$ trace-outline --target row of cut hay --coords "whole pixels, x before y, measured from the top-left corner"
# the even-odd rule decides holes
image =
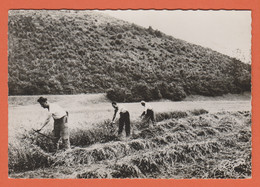
[[[156,134],[150,128],[149,131],[150,136],[146,136],[152,140],[157,139],[163,139],[163,142],[173,142],[177,144],[175,147],[169,148],[166,150],[175,150],[175,152],[169,151],[160,151],[156,154],[147,158],[142,155],[138,155],[136,159],[125,158],[121,162],[120,167],[114,168],[115,171],[109,173],[109,176],[115,178],[145,178],[149,177],[158,178],[236,178],[247,178],[251,176],[251,151],[250,128],[243,128],[237,131],[236,126],[240,129],[243,125],[231,117],[238,114],[232,112],[231,115],[217,117],[213,115],[196,118],[194,125],[187,126],[180,124],[176,120],[159,123],[157,125],[171,130],[172,134],[167,132],[164,137],[159,136],[154,138],[150,135]],[[203,141],[199,143],[185,143],[190,141],[199,140],[200,136],[196,138],[197,133],[202,131],[204,132]],[[220,167],[222,162],[235,163],[232,168]],[[217,128],[218,126],[226,130],[223,132],[229,132],[228,136],[223,136],[222,131]],[[185,131],[192,135],[189,141],[187,139],[187,134],[177,134],[185,132]],[[208,141],[205,143],[205,139],[211,139],[214,138],[214,141]],[[80,174],[77,177],[89,178]],[[175,137],[170,139],[170,137],[175,135],[179,136],[180,138]],[[109,171],[111,171],[112,166],[108,165]],[[230,128],[230,122],[234,128]],[[165,143],[159,143],[159,145],[163,145]],[[233,149],[227,149],[227,147],[231,147]],[[92,171],[87,171],[89,175]],[[209,121],[214,118],[213,122]],[[245,136],[241,140],[241,136]]]
[[[184,118],[188,116],[187,112],[183,111],[171,111],[173,112],[168,112],[156,113],[155,118],[157,122],[158,122],[169,119],[176,118],[174,119]]]
[[[184,119],[180,119],[178,120],[174,119],[169,121],[169,120],[157,123],[155,127],[148,128],[140,130],[136,133],[134,134],[133,138],[137,139],[141,138],[142,139],[150,139],[153,141],[158,141],[163,139],[168,143],[188,142],[192,141],[203,140],[216,136],[219,132],[215,129],[209,125],[205,126],[200,124],[201,122],[202,121],[198,120],[197,121],[196,127],[191,125],[189,121],[190,120]]]
[[[166,112],[156,113],[155,118],[157,122],[158,122],[169,119],[176,119],[185,118],[189,115],[200,116],[198,115],[207,114],[208,112],[208,111],[204,109],[195,109],[187,112],[183,111],[176,111]]]
[[[239,136],[233,135],[238,133],[247,135],[250,134],[250,129],[244,128],[241,132],[234,128],[231,129],[226,121],[231,121],[234,127],[240,128],[244,125],[231,118],[233,117],[223,115],[218,118],[209,115],[196,118],[197,121],[195,126],[191,126],[189,119],[175,121],[171,128],[163,122],[156,125],[159,125],[155,128],[146,129],[145,133],[141,130],[141,134],[148,134],[148,136],[139,136],[137,140],[144,138],[148,141],[154,142],[159,147],[164,147],[169,144],[174,143],[178,144],[180,146],[174,154],[168,153],[172,156],[166,157],[162,156],[153,157],[156,161],[155,163],[153,159],[135,160],[137,165],[135,165],[130,161],[125,161],[115,170],[108,174],[114,178],[140,178],[149,177],[158,178],[158,176],[164,176],[167,178],[171,178],[171,176],[176,176],[176,178],[219,178],[223,177],[236,178],[246,178],[251,176],[251,148],[250,141],[246,142],[237,140],[241,149],[238,149],[237,146],[227,150],[222,141],[217,143],[212,142],[202,146],[207,139],[218,139],[218,136],[222,137],[227,142],[231,142],[234,138],[234,143]],[[218,161],[227,160],[236,160],[238,157],[241,160],[245,160],[246,164],[239,164],[231,170],[231,174],[221,170],[222,176],[219,174]],[[225,138],[216,127],[223,125],[229,133]],[[187,142],[191,142],[194,141],[201,141],[203,143],[191,144],[187,147]],[[197,132],[201,130],[204,130],[204,136],[198,137]],[[164,157],[168,161],[172,161],[164,164],[165,160]],[[111,166],[109,166],[107,171],[111,171]],[[210,118],[216,120],[211,123]],[[139,154],[138,158],[142,158],[143,156]],[[223,150],[228,152],[223,155]],[[156,172],[157,167],[161,171]],[[228,153],[229,157],[225,157]],[[139,171],[143,171],[140,175]],[[155,172],[149,172],[151,170]]]
[[[145,178],[145,177],[139,169],[138,167],[128,162],[125,163],[121,162],[116,162],[112,167],[112,164],[108,166],[104,165],[97,165],[95,169],[88,169],[81,173],[76,176],[78,178],[121,178]]]
[[[12,139],[9,143],[8,150],[8,156],[9,160],[8,165],[9,169],[9,173],[16,172],[24,171],[33,170],[38,168],[49,167],[57,162],[57,157],[52,153],[56,151],[56,145],[54,144],[52,132],[45,131],[41,132],[42,134],[37,133],[32,130],[30,131],[24,131],[24,133],[21,137]],[[115,129],[115,125],[110,126],[106,120],[101,128],[101,124],[97,124],[97,128],[92,129],[83,131],[77,130],[79,131],[71,131],[71,142],[72,146],[87,146],[94,143],[99,142],[106,142],[116,138],[115,133],[109,133],[110,131]]]
[[[126,156],[137,153],[144,150],[150,150],[157,147],[157,145],[151,142],[144,140],[131,140],[133,141],[125,142],[114,142],[108,143],[101,145],[95,145],[88,148],[76,148],[69,152],[62,152],[55,154],[56,158],[55,162],[53,166],[59,165],[63,165],[70,166],[81,164],[87,165],[96,164],[102,161],[104,161],[116,159],[120,159]]]
[[[206,144],[196,145],[188,145],[190,146],[182,145],[178,145],[172,146],[165,148],[160,149],[155,152],[153,151],[146,152],[142,154],[130,156],[123,158],[119,163],[105,166],[110,169],[106,171],[113,171],[110,173],[106,176],[111,176],[117,178],[151,178],[149,177],[157,178],[162,173],[166,171],[170,172],[170,170],[174,170],[175,164],[180,164],[184,165],[196,163],[196,159],[200,158],[204,154],[210,154],[210,152],[214,152],[215,146],[219,146],[214,142],[204,143]],[[92,171],[87,171],[77,176],[80,178],[88,178],[91,174]],[[208,149],[208,153],[204,150]],[[95,173],[98,171],[94,171]]]
[[[103,124],[98,124],[95,128],[83,131],[76,131],[72,132],[71,137],[71,145],[74,146],[81,147],[79,146],[85,147],[92,144],[103,143],[111,141],[113,142],[105,147],[105,144],[99,144],[100,148],[92,149],[90,152],[89,149],[75,149],[71,152],[68,153],[68,155],[61,152],[53,155],[56,150],[53,140],[47,137],[53,137],[51,133],[43,132],[46,136],[41,135],[33,131],[25,132],[20,141],[15,138],[15,142],[9,142],[9,168],[10,172],[16,172],[32,170],[42,167],[49,167],[53,165],[63,165],[84,164],[95,163],[101,160],[112,159],[112,158],[121,157],[130,153],[125,151],[136,151],[150,148],[156,146],[153,142],[149,142],[145,140],[140,139],[131,141],[128,146],[126,143],[118,141],[116,134],[115,132],[117,128],[115,124],[111,126],[106,120]]]
[[[251,113],[248,111],[241,111],[237,112],[225,112],[227,113],[222,112],[215,114],[222,117],[219,119],[219,123],[226,127],[230,129],[237,128],[245,128],[249,130],[251,130]]]
[[[116,163],[112,162],[113,164],[108,163],[102,167],[102,174],[99,174],[100,170],[88,170],[76,176],[79,178],[98,178],[101,176],[107,178],[246,178],[251,176],[251,162],[246,160],[245,158],[237,158],[235,154],[232,161],[226,160],[218,161],[221,156],[222,145],[215,141],[212,142],[184,144],[176,145],[161,149],[155,152],[151,151],[137,155],[127,156]],[[223,163],[229,163],[230,169],[225,164],[223,167]]]
[[[71,136],[70,140],[72,145],[81,147],[85,147],[96,143],[103,143],[111,141],[116,141],[118,140],[117,136],[118,124],[110,124],[109,120],[107,120],[103,122],[98,124],[93,128],[86,130],[75,129],[71,132]],[[176,112],[169,112],[169,117],[170,115],[172,120],[175,120],[175,124],[171,125],[173,123],[171,122],[170,121],[170,125],[166,123],[162,122],[161,124],[157,123],[154,128],[143,128],[144,124],[140,121],[133,121],[131,124],[132,138],[137,139],[142,138],[140,139],[152,138],[165,135],[165,134],[169,128],[172,132],[177,131],[185,131],[189,128],[189,124],[186,123],[185,125],[180,124],[177,119],[182,118],[186,116],[185,112],[174,111]],[[164,117],[168,113],[163,113]],[[190,132],[194,138],[194,134],[190,131]],[[170,126],[166,127],[165,128],[165,124]],[[186,136],[190,138],[190,135]],[[163,119],[168,119],[167,117]],[[172,118],[176,118],[176,119],[172,119]],[[174,128],[172,127],[177,126]]]
[[[55,157],[52,156],[52,155],[45,152],[40,148],[29,141],[27,140],[21,140],[23,141],[18,141],[10,143],[9,142],[8,149],[8,163],[9,173],[19,172],[23,171],[34,170],[41,167],[50,167],[55,161]]]
[[[29,133],[24,137],[23,144],[20,144],[21,148],[17,145],[15,149],[21,149],[21,152],[25,152],[29,155],[27,157],[16,154],[11,142],[10,144],[9,157],[10,163],[9,167],[11,172],[22,171],[24,165],[27,165],[24,170],[32,170],[38,167],[61,166],[71,166],[79,164],[89,165],[122,158],[131,156],[142,157],[141,153],[153,150],[163,150],[167,148],[173,149],[173,144],[176,144],[174,156],[166,157],[166,161],[173,157],[174,163],[184,168],[184,165],[189,163],[194,164],[193,158],[195,161],[211,159],[217,151],[220,145],[219,152],[227,151],[226,155],[216,154],[223,159],[234,159],[234,155],[237,156],[243,153],[241,158],[248,157],[250,158],[247,163],[251,162],[250,152],[251,144],[251,136],[249,125],[243,128],[243,124],[235,120],[236,116],[221,114],[217,118],[207,113],[206,115],[168,120],[157,123],[155,127],[146,129],[138,128],[142,125],[133,127],[134,133],[133,140],[126,142],[117,141],[116,135],[117,125],[109,125],[108,121],[98,125],[91,129],[79,132],[85,132],[85,134],[80,134],[76,131],[71,133],[72,145],[84,147],[91,144],[91,147],[85,148],[76,148],[68,152],[60,152],[52,156],[42,150],[51,151],[51,140],[45,137],[33,133]],[[30,157],[35,154],[36,159],[31,158],[31,160],[40,160],[41,165],[37,163],[30,165]],[[202,144],[212,139],[219,141],[217,145],[208,142],[206,147]],[[140,168],[142,164],[138,164],[139,160],[134,166],[138,166],[139,170],[144,172],[148,168]],[[226,129],[224,134],[216,128],[222,125]],[[242,114],[238,116],[243,119],[250,117]],[[115,138],[109,143],[104,143],[111,141],[109,135],[114,135]],[[119,174],[111,175],[110,176],[118,178]],[[229,120],[231,123],[234,128],[230,128]],[[173,166],[165,170],[172,170]],[[41,159],[36,156],[41,154]],[[96,141],[85,141],[93,139]],[[140,163],[145,163],[146,161],[140,161]],[[35,149],[28,149],[35,146]],[[132,166],[134,162],[129,162]],[[179,173],[175,171],[175,176]],[[133,169],[128,168],[129,172]],[[189,144],[195,142],[198,144]],[[115,173],[121,173],[116,170]],[[160,172],[164,171],[160,168]],[[160,159],[156,157],[157,161]]]
[[[209,113],[207,110],[203,109],[193,109],[195,110],[191,110],[190,112],[192,115],[199,116],[200,115]]]
[[[195,128],[195,129],[191,126],[190,126],[188,122],[184,120],[180,121],[174,121],[161,122],[156,125],[156,127],[144,129],[140,131],[133,136],[133,138],[138,139],[150,139],[150,141],[155,143],[160,146],[163,146],[168,144],[184,142],[189,143],[187,142],[198,141],[209,139],[219,134],[218,131],[211,127],[207,127]]]
[[[225,135],[221,135],[218,137],[217,138],[220,143],[227,149],[233,149],[241,151],[246,149],[249,148],[251,149],[251,136],[250,131],[246,131],[242,130],[234,133],[230,133]]]
[[[110,174],[113,173],[113,169],[111,172],[111,169],[104,167],[104,165],[102,164],[100,165],[96,165],[97,168],[92,170],[88,172],[89,171],[86,171],[81,174],[77,174],[76,177],[77,178],[83,178],[87,179],[86,178],[90,179],[91,178],[95,179],[100,178],[98,179],[109,178],[115,178]]]
[[[204,114],[206,115],[196,116],[189,116],[186,121],[188,122],[189,126],[195,129],[200,129],[204,127],[210,127],[214,128],[214,127],[218,126],[219,122],[219,116],[217,116],[213,114]]]
[[[117,128],[118,128],[116,124],[111,124],[109,120],[105,120],[105,121],[98,124],[93,125],[93,128],[86,130],[77,129],[73,129],[73,131],[71,131],[70,139],[71,145],[75,146],[84,147],[97,143],[104,143],[106,142],[118,140],[117,135]]]
[[[206,177],[209,178],[250,178],[251,176],[251,160],[250,162],[243,158],[237,158],[239,159],[234,158],[233,160],[223,160],[214,168],[208,172]]]

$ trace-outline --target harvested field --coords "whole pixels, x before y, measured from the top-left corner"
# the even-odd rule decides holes
[[[188,110],[179,110],[156,112],[156,125],[145,128],[135,115],[131,120],[132,134],[130,139],[122,138],[117,138],[117,124],[110,125],[110,120],[104,119],[90,125],[87,122],[81,121],[80,125],[71,127],[71,141],[72,149],[68,151],[62,151],[54,152],[54,146],[52,141],[47,137],[37,134],[28,127],[18,131],[9,136],[9,177],[14,178],[173,178],[177,179],[194,178],[251,178],[251,111],[226,111],[212,112],[205,109],[196,108]],[[52,124],[47,128],[42,132],[51,137]],[[112,116],[113,111],[109,109],[108,113]]]

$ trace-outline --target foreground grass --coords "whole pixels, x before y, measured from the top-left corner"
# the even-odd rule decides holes
[[[74,148],[70,151],[55,153],[53,147],[51,140],[29,131],[18,141],[9,143],[9,176],[16,178],[107,178],[247,178],[251,177],[251,116],[249,112],[225,112],[212,114],[208,114],[206,110],[192,110],[194,111],[180,112],[180,111],[160,113],[156,115],[157,122],[155,126],[146,128],[138,121],[132,122],[132,138],[129,140],[119,140],[116,135],[117,125],[109,125],[109,121],[105,121],[88,130],[74,129],[71,133],[71,143]]]

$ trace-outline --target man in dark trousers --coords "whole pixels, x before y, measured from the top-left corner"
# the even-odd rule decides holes
[[[130,117],[129,113],[125,107],[121,105],[119,105],[115,102],[112,102],[112,105],[114,109],[115,109],[114,114],[112,121],[113,124],[116,117],[117,112],[119,111],[120,116],[119,121],[119,125],[118,136],[120,137],[122,134],[122,132],[125,125],[126,138],[127,137],[131,136],[130,135]]]
[[[142,114],[141,113],[141,118],[143,119],[146,124],[147,122],[149,126],[150,119],[154,125],[155,121],[154,116],[154,112],[153,109],[150,104],[146,103],[145,101],[141,101],[141,104],[144,108],[144,110]]]
[[[55,139],[54,140],[55,143],[58,151],[59,148],[59,143],[60,137],[62,140],[63,148],[66,149],[70,149],[69,135],[68,122],[68,112],[63,109],[63,108],[56,104],[48,102],[47,99],[48,98],[41,97],[37,100],[44,109],[47,108],[49,113],[49,114],[43,125],[38,131],[41,131],[43,127],[45,127],[50,121],[51,117],[53,117],[54,121],[54,131],[53,129]]]

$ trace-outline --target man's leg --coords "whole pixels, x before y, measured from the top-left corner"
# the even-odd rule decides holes
[[[143,128],[145,128],[149,127],[149,121],[150,119],[148,111],[147,112],[144,116],[142,123],[143,123]]]
[[[151,110],[151,119],[153,124],[155,124],[155,121],[154,112],[155,111]]]
[[[126,112],[125,114],[125,118],[124,119],[125,125],[126,137],[129,137],[130,135],[130,117],[129,112]]]
[[[59,150],[59,146],[60,134],[60,120],[58,119],[56,120],[54,120],[54,131],[53,129],[54,135],[54,142],[56,149],[56,151]]]
[[[154,114],[153,110],[147,110],[147,122],[150,122],[151,119],[152,123],[154,123]]]
[[[66,116],[62,118],[61,128],[60,135],[62,139],[63,148],[66,149],[70,149],[69,133],[68,121],[68,117]]]
[[[123,114],[120,113],[119,124],[118,136],[121,136],[123,129],[124,123],[124,119]]]

